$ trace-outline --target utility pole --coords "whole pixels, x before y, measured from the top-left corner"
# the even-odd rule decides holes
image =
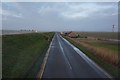
[[[115,26],[114,24],[112,27],[112,31],[114,32]]]

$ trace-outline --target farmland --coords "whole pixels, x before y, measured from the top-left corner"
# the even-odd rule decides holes
[[[35,77],[37,73],[40,69],[40,64],[41,66],[42,61],[50,43],[54,33],[50,32],[48,33],[31,33],[25,34],[9,35],[3,35],[2,38],[2,59],[3,57],[2,66],[2,73],[3,71],[2,76],[4,78],[25,78],[23,77],[31,78]]]
[[[67,36],[63,36],[82,51],[89,57],[93,60],[104,69],[110,73],[112,75],[118,77],[118,71],[120,71],[120,68],[119,70],[120,66],[119,64],[120,58],[119,60],[120,53],[119,55],[120,48],[117,46],[119,45],[118,41],[114,41],[114,40],[118,40],[118,33],[106,32],[78,32],[79,35],[78,38],[71,38]]]
[[[118,39],[118,34],[120,33],[114,32],[77,32],[80,36],[81,37],[89,37],[87,38],[91,37],[90,38],[102,39],[106,40],[104,39]]]

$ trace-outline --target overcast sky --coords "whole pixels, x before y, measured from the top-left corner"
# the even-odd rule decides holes
[[[77,3],[73,2],[37,2],[2,2],[2,8],[0,8],[0,15],[2,15],[2,28],[5,29],[15,30],[26,29],[31,29],[43,31],[112,31],[112,27],[113,23],[116,27],[116,31],[118,28],[118,3],[116,2],[75,2]]]

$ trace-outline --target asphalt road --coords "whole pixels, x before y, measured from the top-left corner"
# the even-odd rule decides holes
[[[53,38],[52,44],[51,44],[48,57],[44,70],[42,76],[42,78],[106,78],[111,77],[103,70],[87,57],[85,57],[87,56],[67,41],[57,33],[56,33],[54,37]]]

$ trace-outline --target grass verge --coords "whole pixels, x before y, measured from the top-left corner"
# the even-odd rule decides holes
[[[25,77],[32,78],[30,77],[35,78],[36,75],[40,68],[41,62],[42,64],[42,59],[43,59],[47,49],[51,41],[54,34],[55,33],[50,32],[48,33],[32,33],[26,34],[10,35],[3,35],[2,38],[2,60],[3,58],[2,63],[2,78],[27,78]]]
[[[92,51],[89,50],[83,46],[79,44],[67,37],[63,36],[65,38],[71,43],[78,48],[90,58],[94,61],[101,67],[110,74],[114,77],[116,78],[120,78],[119,73],[120,75],[120,69],[109,63],[104,60],[98,56],[94,55]]]

